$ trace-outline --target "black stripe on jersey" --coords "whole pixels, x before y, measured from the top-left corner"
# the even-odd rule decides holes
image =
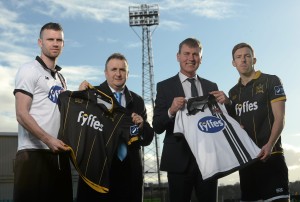
[[[223,128],[223,133],[232,149],[236,157],[240,164],[244,164],[251,160],[252,160],[251,156],[244,146],[233,127],[232,128],[232,124],[230,123],[222,112],[222,111],[218,104],[215,100],[215,98],[211,98],[213,99],[209,99],[209,101],[208,106],[210,110],[212,115],[221,119],[226,122],[226,125],[224,129]]]
[[[237,151],[239,154],[239,156],[235,153],[237,157],[239,159],[238,157],[241,157],[243,161],[243,163],[245,163],[253,159],[251,157],[250,155],[242,143],[236,132],[233,128],[231,124],[224,115],[220,115],[219,119],[220,118],[223,119],[226,123],[225,131],[223,131],[226,138],[228,137],[226,135],[230,136],[230,138],[232,138],[234,142],[235,147]],[[238,161],[241,162],[240,160]]]

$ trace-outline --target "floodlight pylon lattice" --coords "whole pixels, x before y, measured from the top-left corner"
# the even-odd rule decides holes
[[[158,4],[143,4],[136,6],[129,6],[129,25],[141,40],[142,42],[142,96],[145,102],[147,109],[147,115],[148,119],[152,120],[154,107],[154,79],[153,66],[152,43],[152,34],[155,28],[152,33],[150,27],[159,24],[159,9]],[[144,180],[145,184],[149,183],[158,184],[159,187],[161,187],[161,183],[159,167],[159,151],[158,138],[157,134],[154,134],[154,139],[150,146],[143,148],[143,163],[145,179]],[[141,38],[133,28],[138,26],[142,28],[142,36]]]

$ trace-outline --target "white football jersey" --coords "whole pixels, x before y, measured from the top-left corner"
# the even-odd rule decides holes
[[[195,157],[201,173],[204,180],[214,177],[220,178],[232,173],[237,170],[256,160],[256,158],[260,150],[247,134],[245,130],[241,128],[240,124],[230,116],[228,114],[224,105],[217,103],[214,98],[206,99],[202,97],[190,98],[187,105],[183,110],[177,112],[175,119],[174,133],[182,133],[187,141]]]

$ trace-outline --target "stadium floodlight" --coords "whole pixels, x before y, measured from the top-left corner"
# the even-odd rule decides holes
[[[136,6],[129,6],[129,24],[132,29],[142,41],[142,96],[144,100],[147,110],[148,117],[152,117],[154,108],[154,99],[155,95],[154,90],[155,89],[154,84],[153,60],[152,51],[152,37],[151,28],[154,24],[155,29],[159,23],[159,8],[158,4],[141,4]],[[144,179],[145,186],[149,183],[158,183],[159,191],[161,196],[161,200],[163,200],[163,195],[161,187],[161,183],[159,165],[159,154],[158,145],[159,143],[157,134],[154,134],[154,141],[146,148],[142,147],[142,152],[143,166],[144,174],[148,174]],[[142,38],[134,29],[134,27],[142,27]],[[152,160],[156,159],[156,163]],[[157,177],[154,176],[157,174]]]
[[[159,23],[159,9],[158,4],[149,5],[147,4],[142,4],[138,6],[130,6],[129,9],[129,25],[132,26],[147,26],[158,25]]]

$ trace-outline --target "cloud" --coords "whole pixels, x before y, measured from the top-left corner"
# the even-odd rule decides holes
[[[126,47],[129,48],[129,49],[142,47],[142,41],[138,41],[140,42],[132,42],[127,44]]]
[[[7,50],[1,50],[0,48],[0,59],[1,57],[0,65],[4,65],[0,67],[2,70],[3,71],[8,71],[4,69],[11,69],[14,71],[22,64],[29,61],[30,60],[32,60],[33,56],[30,56],[23,53],[26,50],[30,50],[25,48],[21,48],[18,46],[13,46],[11,47],[15,47],[15,52],[9,51],[9,48],[5,49]],[[6,76],[4,75],[0,75],[0,78]],[[8,76],[12,76],[15,74],[11,74]],[[0,47],[2,43],[0,41]],[[9,73],[13,73],[15,72],[11,72]]]
[[[300,137],[300,133],[296,134],[293,136],[297,137]]]
[[[193,14],[209,18],[220,19],[232,17],[234,14],[232,9],[233,5],[233,4],[227,2],[215,1],[203,1],[202,3],[198,3],[194,2],[191,6],[193,6]]]
[[[15,118],[14,108],[14,98],[13,94],[14,78],[12,75],[15,75],[16,71],[16,69],[12,69],[1,66],[0,67],[0,81],[1,89],[0,94],[1,100],[0,111],[0,115],[1,131],[9,132],[13,132],[17,131],[16,119]]]
[[[28,41],[28,39],[35,39],[34,35],[39,31],[41,25],[32,25],[28,23],[20,23],[23,13],[17,10],[26,10],[34,15],[37,14],[41,14],[45,16],[68,19],[74,19],[78,18],[101,22],[124,23],[128,23],[128,16],[129,6],[141,5],[139,1],[116,0],[112,1],[107,1],[101,0],[97,1],[75,0],[51,0],[46,2],[41,0],[27,2],[13,1],[4,5],[4,4],[0,2],[0,39],[6,43],[10,44],[19,42],[20,43],[32,43],[35,41]],[[163,0],[158,3],[160,11],[166,14],[163,20],[160,21],[160,28],[175,31],[181,29],[184,25],[181,21],[185,16],[181,18],[181,13],[189,13],[193,15],[209,18],[215,18],[220,19],[232,16],[234,4],[232,1],[225,1],[227,2],[206,0],[201,1],[195,0],[186,0],[182,1],[176,0]],[[80,47],[79,43],[75,41],[69,41],[69,43],[75,47]],[[119,39],[104,39],[111,43],[116,43]],[[175,19],[168,19],[168,15],[173,16]],[[8,9],[9,5],[12,9]]]
[[[68,89],[69,90],[76,91],[83,80],[87,80],[91,85],[99,85],[105,79],[104,76],[104,68],[99,69],[99,67],[84,65],[80,66],[64,66],[62,70],[62,73],[67,81]]]
[[[222,19],[231,17],[234,15],[233,8],[239,4],[237,4],[233,3],[233,1],[229,1],[223,2],[225,1],[211,0],[201,0],[203,1],[195,0],[181,0],[183,1],[175,0],[165,0],[167,1],[162,1],[159,5],[162,11],[174,12],[173,13],[173,14],[178,13],[190,13],[196,16],[198,16],[215,19]]]
[[[18,42],[24,42],[28,41],[28,36],[30,36],[33,32],[31,31],[37,27],[33,25],[29,25],[24,23],[18,22],[20,17],[18,12],[11,10],[7,9],[4,5],[4,4],[0,2],[0,37],[2,45],[5,44],[9,44],[7,45],[8,47],[10,43],[11,44]]]
[[[171,20],[162,20],[159,24],[162,29],[175,30],[173,31],[180,30],[183,26],[183,24],[179,22]]]
[[[8,132],[13,132],[17,131],[17,123],[15,118],[14,103],[14,97],[13,93],[14,87],[14,77],[19,66],[30,58],[32,58],[29,53],[33,53],[32,49],[28,48],[24,48],[19,44],[28,43],[32,43],[28,39],[32,32],[32,30],[35,26],[26,25],[26,24],[18,22],[19,20],[19,14],[6,8],[2,2],[0,2],[0,59],[0,82],[1,88],[0,95],[1,99],[0,110],[0,116],[1,130]]]
[[[97,40],[101,42],[105,42],[110,44],[117,43],[120,41],[117,39],[110,38],[106,38],[98,37]]]
[[[98,85],[104,81],[105,79],[104,71],[104,67],[92,66],[85,65],[77,66],[68,66],[64,65],[61,73],[62,73],[67,81],[68,89],[69,90],[73,90],[71,91],[77,90],[80,84],[83,80],[87,80],[91,85]],[[131,79],[132,77],[136,78],[140,77],[140,75],[132,74],[128,74]]]
[[[300,170],[300,149],[299,147],[295,147],[290,145],[284,144],[285,157],[286,161],[289,171],[289,179],[295,179],[292,181],[300,180],[299,176]]]
[[[285,143],[283,143],[283,147],[285,151],[288,151],[294,153],[300,153],[300,147],[296,147],[292,145]],[[298,137],[300,134],[296,134],[294,135],[290,135],[293,136]]]
[[[157,175],[158,175],[157,161],[156,156],[153,155],[155,154],[154,139],[153,142],[150,146],[144,147],[144,163],[145,181],[147,183],[158,183],[158,179]],[[161,182],[166,183],[167,181],[167,177],[166,172],[160,171],[160,176]]]
[[[83,19],[94,20],[100,22],[106,22],[121,23],[128,22],[128,14],[129,6],[135,6],[140,4],[142,2],[136,1],[119,0],[111,1],[107,1],[101,0],[97,1],[75,0],[53,0],[45,2],[46,1],[39,0],[38,3],[34,2],[30,5],[26,4],[20,5],[24,7],[26,6],[35,12],[48,16],[55,16],[70,19],[81,17]],[[196,0],[163,0],[158,3],[160,12],[166,12],[175,16],[181,13],[191,13],[192,15],[215,19],[219,19],[228,18],[234,16],[233,9],[237,4],[235,4],[231,1],[203,0],[202,1]],[[162,25],[169,25],[171,21],[169,20],[162,21]],[[172,22],[173,29],[176,22]],[[148,4],[153,4],[150,0]],[[179,22],[175,28],[178,28]],[[6,10],[6,13],[10,11]]]
[[[58,16],[64,18],[77,18],[79,17],[85,19],[95,20],[101,22],[107,21],[109,22],[120,23],[128,20],[128,7],[129,1],[96,1],[74,0],[63,0],[65,1],[57,0],[52,0],[51,2],[39,1],[41,3],[34,6],[34,11],[42,14],[48,16]]]
[[[290,170],[291,169],[298,169],[300,172],[300,149],[299,147],[291,146],[293,145],[284,144],[284,151],[287,164]]]
[[[67,38],[65,38],[64,43],[65,49],[67,45],[67,48],[80,48],[84,46],[79,42],[78,41]]]

